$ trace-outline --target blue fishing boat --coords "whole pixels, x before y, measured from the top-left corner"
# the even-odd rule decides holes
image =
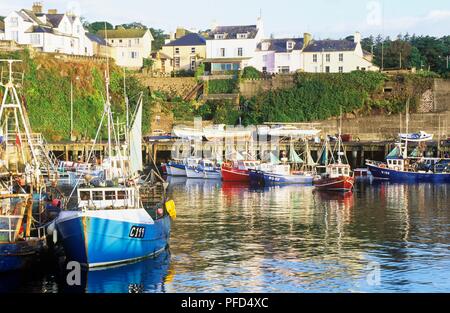
[[[171,160],[166,166],[167,170],[167,174],[170,176],[178,176],[185,177],[187,176],[186,171],[186,163],[182,160]]]
[[[166,199],[166,182],[142,181],[140,174],[143,168],[142,159],[142,96],[138,102],[134,116],[132,126],[127,132],[125,140],[126,144],[123,146],[113,128],[114,123],[109,94],[109,77],[106,76],[106,102],[104,106],[104,113],[99,126],[99,132],[106,117],[108,128],[108,158],[122,160],[129,159],[129,165],[122,161],[117,164],[123,174],[122,183],[117,180],[93,180],[93,176],[85,175],[85,184],[76,186],[78,202],[76,208],[61,212],[55,224],[68,261],[76,261],[88,268],[102,267],[131,262],[160,254],[168,245],[170,236],[171,222],[176,216],[175,206],[173,202]],[[114,177],[117,167],[110,161],[110,167],[105,167],[105,178]],[[146,178],[161,178],[154,173]]]
[[[68,261],[76,261],[89,268],[101,267],[130,262],[157,255],[166,249],[170,238],[171,222],[171,217],[169,213],[174,208],[162,202],[147,208],[139,205],[141,201],[138,187],[116,187],[108,188],[85,187],[79,188],[78,195],[81,200],[79,206],[85,208],[78,211],[62,211],[56,222],[58,231],[61,237]]]

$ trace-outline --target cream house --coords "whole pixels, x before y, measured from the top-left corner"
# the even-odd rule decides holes
[[[31,10],[23,9],[19,11],[13,11],[4,18],[5,30],[4,39],[14,41],[20,44],[25,44],[30,45],[43,52],[53,52],[78,55],[92,55],[92,49],[90,41],[88,41],[85,35],[86,32],[79,17],[70,12],[64,13],[60,13],[56,10],[49,10],[45,14],[41,2],[35,2]]]
[[[113,56],[117,65],[132,69],[139,69],[143,67],[144,63],[144,59],[151,57],[153,37],[151,33],[148,29],[120,29],[103,31],[98,31],[98,35],[106,40],[108,44],[114,49]]]
[[[206,57],[206,40],[198,34],[194,33],[189,33],[189,34],[168,43],[163,46],[161,51],[163,55],[168,56],[172,61],[171,68],[176,71],[182,70],[189,71],[195,71],[201,60],[204,60]]]
[[[315,73],[346,73],[357,70],[370,71],[379,71],[378,67],[373,65],[371,55],[363,50],[361,44],[361,34],[357,32],[354,36],[354,40],[310,40],[304,48],[302,54],[303,71]]]

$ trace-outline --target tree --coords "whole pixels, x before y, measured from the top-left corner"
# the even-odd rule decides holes
[[[105,22],[106,24],[106,29],[109,30],[113,30],[114,28],[114,27],[111,23],[103,21],[99,21],[91,23],[84,21],[84,26],[88,32],[95,34],[96,33],[101,30],[104,30],[105,28]]]
[[[124,29],[148,29],[148,27],[139,22],[131,22],[133,23],[129,23],[118,25],[116,25],[116,29],[120,27],[122,27]]]
[[[164,30],[158,29],[150,28],[150,31],[154,39],[152,46],[152,49],[155,53],[155,51],[159,51],[165,43],[165,39],[166,39],[164,32]]]

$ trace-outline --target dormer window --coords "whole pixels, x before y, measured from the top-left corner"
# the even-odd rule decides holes
[[[223,34],[215,34],[215,39],[216,39],[220,40],[225,38],[225,35]]]
[[[294,45],[295,43],[291,41],[288,41],[287,44],[287,50],[290,51],[294,49]]]
[[[237,34],[237,38],[240,39],[246,39],[248,38],[248,34],[246,33],[239,33],[241,34]]]
[[[263,42],[262,45],[262,49],[263,51],[267,51],[269,49],[270,43],[268,42]]]

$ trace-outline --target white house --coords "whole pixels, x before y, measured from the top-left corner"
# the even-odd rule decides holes
[[[206,58],[205,63],[210,65],[210,72],[221,72],[242,69],[247,66],[255,66],[256,59],[255,59],[257,47],[263,37],[264,30],[262,20],[259,18],[256,25],[241,26],[215,26],[208,35],[206,42]]]
[[[151,33],[148,29],[117,29],[115,30],[99,31],[98,35],[105,39],[110,46],[114,48],[113,56],[117,65],[132,69],[138,69],[143,67],[145,57],[150,59],[152,50],[152,43],[154,39]]]
[[[379,71],[378,67],[373,65],[371,55],[364,51],[363,50],[361,44],[361,34],[356,32],[353,40],[311,40],[304,48],[302,52],[302,57],[303,69],[305,72],[328,73],[346,73],[357,70],[370,71]]]
[[[5,27],[5,40],[13,40],[20,44],[27,44],[44,52],[54,52],[78,55],[92,55],[92,48],[85,35],[86,32],[79,17],[70,12],[62,14],[58,13],[57,10],[50,10],[46,13],[43,12],[43,7],[41,3],[34,3],[32,10],[23,9],[19,11],[13,11],[4,19]]]
[[[275,74],[276,73],[289,73],[294,72],[303,68],[302,58],[301,55],[304,45],[304,38],[287,38],[285,39],[270,39],[262,40],[257,48],[255,60],[255,67],[259,70],[265,73]]]

